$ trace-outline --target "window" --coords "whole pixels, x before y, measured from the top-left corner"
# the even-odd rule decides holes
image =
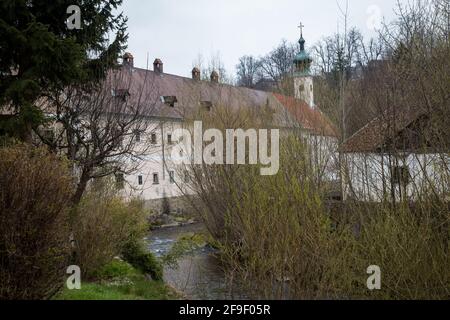
[[[303,84],[299,86],[301,87],[299,88],[302,93],[305,89],[305,88]]]
[[[125,132],[120,129],[117,127],[113,127],[110,132],[111,136],[111,140],[112,139],[115,146],[115,147],[119,148],[123,147],[124,138]]]
[[[170,184],[171,182],[172,184],[175,183],[174,172],[175,171],[169,171]]]
[[[207,112],[211,111],[212,107],[212,102],[210,101],[201,101],[200,103],[202,107],[203,108],[207,111],[209,111]]]
[[[122,173],[118,173],[116,174],[115,175],[116,185],[117,189],[124,189],[124,182],[125,184],[124,174]]]
[[[190,181],[190,177],[188,172],[186,171],[184,174],[184,182],[187,183]]]
[[[410,179],[410,175],[408,167],[404,166],[397,166],[392,169],[392,183],[397,184],[405,185],[409,184]]]
[[[153,173],[153,184],[159,184],[159,180],[158,173]]]
[[[167,140],[169,145],[173,143],[172,140],[172,135],[170,134],[167,135]]]
[[[142,175],[139,175],[138,178],[138,183],[139,185],[143,185],[143,179]]]
[[[52,129],[44,129],[42,133],[42,136],[45,141],[53,143],[54,142],[56,138],[55,135],[55,131]]]
[[[175,103],[179,102],[178,101],[176,97],[177,96],[162,96],[161,98],[162,102],[171,107],[175,107]]]
[[[157,138],[156,133],[152,133],[151,136],[151,144],[156,144],[157,142]]]
[[[142,141],[141,140],[141,135],[139,131],[137,130],[136,129],[134,133],[135,137],[135,141],[138,142]]]

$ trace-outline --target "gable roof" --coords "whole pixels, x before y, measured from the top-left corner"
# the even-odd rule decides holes
[[[380,116],[376,117],[355,133],[341,145],[340,150],[345,153],[366,152],[378,152],[389,140],[399,136],[400,133],[422,116],[426,114],[426,112],[420,108],[410,108],[408,112],[401,112],[393,107],[388,110],[385,110]]]

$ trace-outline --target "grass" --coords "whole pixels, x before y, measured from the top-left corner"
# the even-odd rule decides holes
[[[167,300],[180,298],[176,293],[161,281],[155,281],[147,279],[144,274],[134,268],[126,262],[118,260],[114,260],[94,275],[96,280],[92,281],[82,282],[80,290],[70,290],[65,288],[60,295],[55,298],[57,300]]]

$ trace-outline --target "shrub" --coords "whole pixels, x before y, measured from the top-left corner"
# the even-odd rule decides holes
[[[148,229],[147,223],[141,202],[136,200],[125,202],[123,199],[116,195],[116,191],[112,184],[105,183],[100,185],[96,184],[90,190],[83,198],[81,202],[74,211],[72,222],[74,236],[76,243],[76,263],[80,266],[83,276],[88,277],[92,277],[94,273],[112,260],[112,258],[120,254],[125,244],[134,239],[141,239],[145,234]]]
[[[184,256],[200,248],[210,245],[207,241],[213,241],[211,237],[207,238],[204,234],[200,233],[187,233],[178,237],[177,241],[173,245],[169,251],[161,259],[163,264],[167,265],[172,268],[178,268],[178,261]]]
[[[121,278],[131,275],[137,272],[130,264],[124,261],[117,259],[113,259],[112,261],[104,266],[94,273],[96,279],[100,279],[104,280],[108,279]]]
[[[198,196],[203,202],[199,208],[205,224],[219,245],[222,259],[232,280],[245,288],[250,296],[269,299],[299,299],[306,298],[331,299],[367,298],[388,299],[448,299],[450,290],[449,247],[449,230],[450,212],[447,204],[433,198],[424,198],[412,205],[408,203],[353,203],[349,201],[341,204],[340,212],[331,215],[325,204],[325,192],[314,180],[315,172],[309,165],[308,155],[296,139],[281,140],[280,155],[280,171],[277,175],[264,177],[251,168],[206,167],[198,175]],[[370,291],[367,287],[367,268],[371,265],[378,265],[382,273],[382,289]]]
[[[354,265],[362,269],[366,268],[370,265],[379,265],[382,273],[382,288],[371,292],[364,290],[356,290],[354,295],[380,299],[447,299],[450,295],[450,258],[448,254],[449,244],[449,234],[448,221],[450,221],[450,213],[446,204],[440,206],[436,203],[421,202],[416,204],[414,209],[406,203],[398,204],[395,209],[390,205],[384,205],[371,209],[370,215],[361,228],[361,234],[358,240],[358,253],[355,257]],[[441,210],[434,211],[432,207],[437,207]],[[365,280],[366,276],[361,277]]]
[[[144,273],[150,275],[153,280],[162,280],[163,276],[163,269],[161,263],[157,259],[152,253],[146,251],[142,243],[138,241],[131,241],[126,244],[122,253],[123,258],[128,262],[134,267]]]
[[[52,297],[62,286],[70,252],[69,241],[67,200],[70,196],[71,190],[71,180],[67,164],[42,148],[35,148],[24,145],[18,145],[6,148],[0,148],[0,299],[44,299]]]

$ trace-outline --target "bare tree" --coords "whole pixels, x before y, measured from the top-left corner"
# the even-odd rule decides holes
[[[80,200],[90,180],[116,174],[120,180],[124,174],[129,173],[137,169],[140,164],[140,158],[150,152],[149,147],[144,144],[140,143],[140,136],[146,132],[149,123],[148,118],[155,110],[156,102],[154,96],[149,94],[153,90],[151,82],[146,79],[141,84],[134,83],[129,69],[123,68],[109,73],[106,79],[95,87],[87,91],[77,87],[71,87],[62,92],[47,97],[46,104],[46,110],[50,115],[50,119],[55,129],[48,134],[48,129],[35,131],[43,142],[56,152],[65,154],[68,159],[73,162],[74,172],[78,179],[76,189],[72,197],[72,203],[77,204]]]
[[[258,76],[260,72],[260,61],[256,58],[252,56],[244,56],[239,59],[239,63],[236,67],[237,79],[237,85],[246,87],[250,88],[254,88],[259,78]]]
[[[298,50],[297,46],[293,44],[289,43],[285,40],[281,40],[283,41],[273,50],[267,55],[262,58],[260,64],[261,64],[262,76],[267,79],[277,82],[281,80],[290,74],[292,70],[294,56]]]

